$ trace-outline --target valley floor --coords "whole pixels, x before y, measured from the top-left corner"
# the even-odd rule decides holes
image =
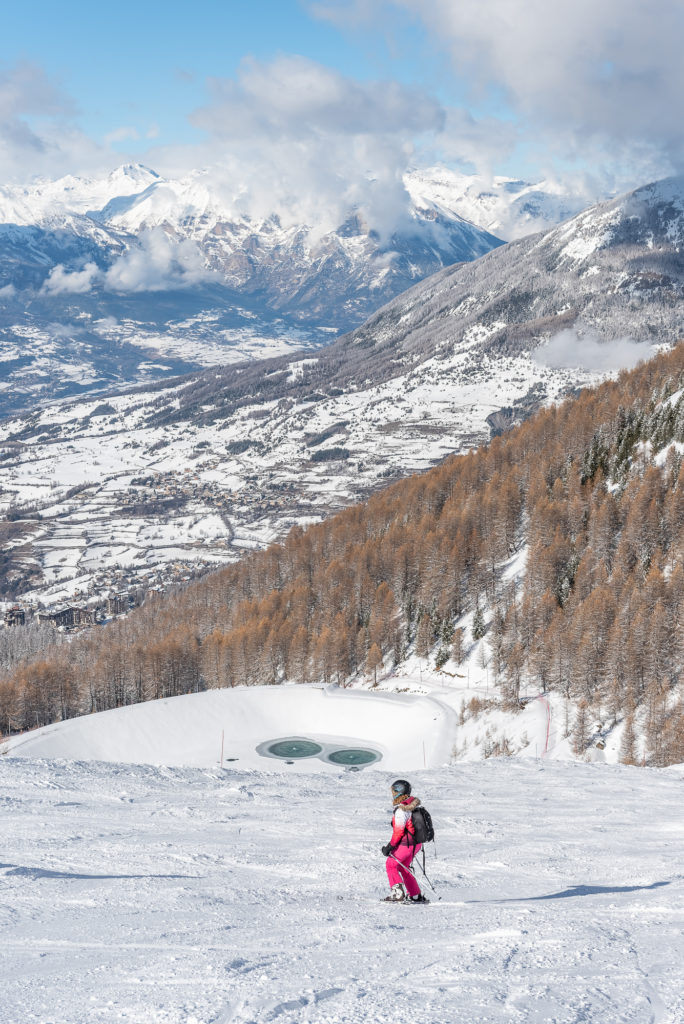
[[[427,868],[440,898],[427,907],[385,906],[384,860],[378,848],[389,836],[389,774],[376,769],[305,774],[36,760],[0,757],[0,802],[3,812],[0,917],[1,1024],[263,1024],[359,1024],[390,1024],[418,1020],[442,1024],[594,1024],[680,1024],[684,1017],[681,965],[684,959],[684,904],[682,768],[659,771],[604,765],[503,759],[431,769],[410,776],[437,823],[437,856],[429,852]]]

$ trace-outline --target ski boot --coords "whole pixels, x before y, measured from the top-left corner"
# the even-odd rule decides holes
[[[417,895],[408,897],[406,901],[414,904],[429,904],[430,901],[421,893]]]
[[[402,884],[397,883],[391,887],[390,893],[384,898],[383,902],[404,902],[406,898]]]

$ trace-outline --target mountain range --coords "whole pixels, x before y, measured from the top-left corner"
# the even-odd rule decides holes
[[[426,468],[449,454],[471,448],[522,419],[539,406],[651,352],[650,343],[669,345],[684,334],[682,309],[684,213],[683,182],[674,178],[598,205],[551,230],[501,246],[474,262],[443,270],[389,303],[359,328],[318,351],[211,369],[171,382],[160,382],[133,392],[47,408],[2,425],[0,475],[3,505],[14,516],[9,592],[52,601],[146,581],[161,566],[178,565],[180,574],[193,564],[234,559],[246,547],[268,543],[295,523],[306,523],[363,497],[390,479]]]
[[[200,367],[317,347],[366,319],[369,314],[410,285],[448,264],[474,259],[502,242],[497,237],[463,219],[440,197],[431,197],[428,180],[422,180],[402,229],[383,240],[352,211],[338,230],[314,234],[311,225],[283,223],[276,214],[257,220],[240,211],[239,200],[200,171],[182,180],[166,180],[144,166],[128,165],[101,179],[66,178],[0,190],[0,413],[55,398],[176,375]]]
[[[317,348],[359,324],[388,301],[441,268],[477,258],[508,238],[549,226],[583,208],[583,198],[566,194],[551,183],[532,184],[500,178],[490,182],[438,167],[405,175],[407,215],[391,237],[380,238],[353,209],[337,230],[327,231],[274,214],[257,218],[244,211],[242,200],[209,172],[196,172],[183,179],[166,179],[142,165],[126,165],[103,178],[65,178],[0,189],[0,415],[59,398],[164,378],[211,366]]]

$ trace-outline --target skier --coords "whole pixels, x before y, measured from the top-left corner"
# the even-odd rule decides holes
[[[412,813],[420,804],[420,799],[412,796],[410,782],[399,778],[391,785],[392,801],[395,809],[392,821],[392,836],[390,842],[381,848],[386,858],[386,869],[391,891],[384,901],[392,902],[429,903],[422,894],[416,878],[409,869],[416,853],[420,852],[421,844],[415,844]]]

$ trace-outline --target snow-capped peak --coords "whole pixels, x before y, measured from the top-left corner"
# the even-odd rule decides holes
[[[155,181],[160,180],[160,175],[149,167],[140,163],[134,164],[128,163],[117,168],[109,174],[108,179],[111,183],[132,182],[137,186],[141,185],[145,187]]]
[[[157,173],[141,164],[127,164],[116,169],[104,177],[87,178],[70,175],[54,180],[39,180],[30,185],[0,187],[0,222],[21,225],[44,225],[100,211],[118,198],[140,194],[152,185],[163,181]]]
[[[419,205],[434,206],[451,215],[455,214],[501,238],[512,240],[551,227],[579,213],[599,197],[590,197],[583,193],[574,194],[555,182],[544,180],[534,183],[497,175],[490,179],[480,175],[463,173],[446,167],[437,166],[425,169],[414,169],[405,177],[405,184],[414,201]]]

